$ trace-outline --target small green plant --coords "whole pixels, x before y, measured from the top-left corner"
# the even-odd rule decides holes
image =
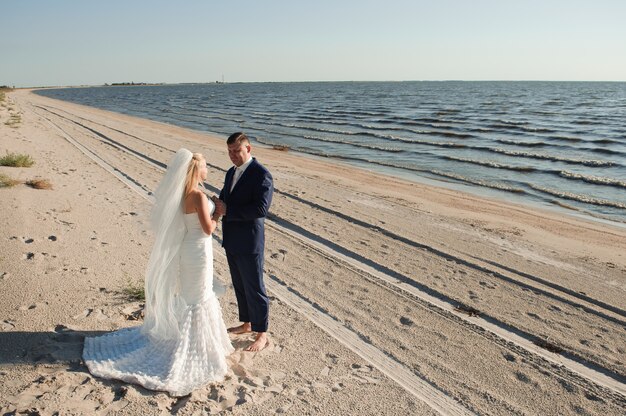
[[[0,188],[5,187],[12,187],[20,183],[21,183],[21,181],[13,179],[7,175],[0,173]]]
[[[30,155],[24,154],[11,153],[7,153],[4,157],[0,158],[0,166],[19,167],[30,167],[34,164],[34,160],[32,159]]]
[[[145,292],[144,287],[133,282],[129,280],[126,287],[123,289],[123,293],[130,299],[128,300],[137,301],[145,301]]]
[[[23,183],[35,189],[40,189],[47,190],[52,189],[52,185],[49,180],[45,179],[32,179],[34,180],[29,180]]]

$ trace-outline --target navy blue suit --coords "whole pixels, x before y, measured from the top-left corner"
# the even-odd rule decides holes
[[[227,204],[227,211],[222,220],[223,236],[223,241],[222,245],[225,249],[239,309],[239,319],[243,322],[251,322],[252,330],[256,332],[266,332],[268,327],[269,303],[263,280],[264,246],[265,242],[264,229],[264,220],[268,213],[271,204],[273,192],[273,179],[269,171],[254,158],[230,191],[235,170],[234,166],[227,171],[223,188],[220,193],[219,198]]]

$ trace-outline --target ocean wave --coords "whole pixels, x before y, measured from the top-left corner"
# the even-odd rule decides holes
[[[424,169],[413,166],[400,163],[395,163],[369,159],[355,156],[341,155],[336,155],[318,151],[307,147],[290,147],[294,150],[320,157],[332,158],[336,159],[357,161],[362,162],[417,172],[429,174],[455,180],[462,182],[484,187],[516,193],[527,193],[523,189],[500,183],[475,179],[452,173],[436,170]],[[255,139],[261,143],[272,146],[283,145],[282,143],[276,143],[256,137]]]
[[[592,152],[610,155],[617,155],[622,156],[626,155],[626,152],[611,149],[601,148],[592,148],[586,147],[584,148],[579,148],[579,150],[583,150]]]
[[[551,139],[560,140],[564,141],[573,142],[579,142],[583,141],[582,139],[574,137],[568,136],[557,135],[553,135],[548,137]]]
[[[615,208],[626,209],[626,204],[619,202],[596,198],[590,196],[578,194],[547,188],[533,184],[529,184],[530,187],[536,190],[555,196],[562,198],[595,205]]]
[[[446,148],[464,148],[474,150],[478,150],[501,154],[514,157],[522,157],[561,162],[571,164],[579,164],[594,167],[608,167],[617,165],[616,162],[604,160],[568,158],[553,155],[521,151],[512,150],[494,147],[467,144],[452,142],[440,142],[417,139],[412,139],[400,137],[392,135],[387,135],[371,133],[371,136],[388,140],[399,141],[406,143]],[[610,154],[621,154],[621,152],[610,150],[604,152],[599,152]],[[509,144],[505,139],[499,139],[498,142]],[[589,151],[594,151],[595,149],[586,148]],[[536,146],[539,147],[538,143]]]
[[[587,175],[579,174],[567,171],[560,171],[559,174],[562,177],[569,179],[575,179],[584,181],[589,183],[602,185],[613,186],[617,187],[626,188],[626,181],[621,180],[617,179],[597,176],[591,175]]]
[[[570,121],[572,124],[583,125],[600,125],[605,124],[601,121],[589,120],[574,120]]]
[[[581,159],[561,157],[553,155],[509,150],[498,148],[484,148],[490,151],[515,157],[523,157],[554,161],[572,164],[579,164],[587,166],[604,167],[615,166],[617,162],[603,160]]]
[[[265,123],[268,124],[282,127],[293,128],[303,130],[314,131],[319,132],[330,133],[340,135],[358,135],[359,133],[358,131],[354,131],[334,129],[312,126],[308,126],[296,124],[282,123]]]
[[[429,172],[442,176],[458,180],[464,182],[476,185],[510,192],[517,193],[527,193],[523,189],[500,183],[469,178],[461,175],[433,170]]]
[[[497,139],[496,142],[500,143],[505,144],[524,147],[542,147],[547,145],[547,143],[541,142],[523,142],[512,140],[501,139]]]
[[[261,117],[276,117],[280,115],[275,113],[270,113],[257,111],[253,111],[250,113]]]
[[[376,137],[382,138],[394,141],[399,141],[405,143],[416,144],[436,147],[451,148],[472,148],[464,144],[452,142],[437,142],[418,139],[412,139],[406,138],[390,135],[376,135]]]
[[[356,147],[369,149],[376,150],[380,150],[388,152],[396,153],[403,152],[404,149],[368,144],[342,140],[315,136],[309,136],[305,135],[299,137],[307,140],[318,141],[333,143],[350,145]]]
[[[439,123],[443,121],[439,118],[425,117],[420,117],[416,119],[416,121],[426,123]]]
[[[443,116],[448,115],[457,114],[461,112],[461,110],[457,109],[444,109],[434,112],[435,116]]]
[[[498,120],[499,123],[502,123],[506,125],[523,126],[525,126],[529,124],[529,122],[525,121],[506,120]]]
[[[611,155],[622,156],[626,155],[626,152],[621,151],[617,150],[599,147],[574,147],[573,145],[561,144],[550,143],[544,142],[528,142],[511,140],[503,139],[496,139],[495,142],[503,144],[521,147],[529,147],[533,148],[540,147],[545,147],[547,146],[551,148],[558,147],[590,152],[595,153],[599,153],[607,155]],[[601,141],[594,141],[593,143],[601,143]],[[602,142],[607,143],[603,141]]]
[[[517,126],[519,130],[521,130],[525,132],[538,133],[554,133],[555,131],[554,129],[542,127],[533,127],[521,126]]]
[[[487,126],[493,129],[496,129],[510,131],[517,131],[525,133],[555,133],[555,130],[549,128],[541,127],[534,127],[526,125],[508,123],[501,121],[497,122],[489,121]]]
[[[379,112],[364,111],[350,110],[325,110],[323,111],[322,111],[317,112],[323,114],[326,113],[336,115],[336,114],[345,115],[353,115],[374,116],[376,117],[384,115],[383,113]]]
[[[265,127],[255,127],[249,126],[246,128],[264,132],[273,135],[279,135],[287,137],[298,138],[315,141],[342,144],[346,144],[358,147],[393,152],[401,152],[406,150],[391,147],[360,143],[347,140],[329,137],[323,137],[304,134],[305,135],[295,135],[283,132],[271,130]],[[415,144],[420,142],[415,140],[399,138],[395,138],[391,139],[390,136],[369,132],[346,132],[329,129],[315,128],[313,131],[327,132],[350,136],[361,135],[405,143],[410,143]],[[273,123],[270,125],[283,125],[283,123]],[[451,143],[449,143],[450,147],[459,147]],[[444,147],[449,147],[444,143],[440,143]],[[258,138],[254,138],[256,139],[263,143],[262,139]],[[429,143],[425,141],[421,142]]]
[[[428,131],[426,134],[438,136],[449,137],[465,139],[475,137],[474,135],[467,133],[458,133],[446,131]],[[436,126],[431,126],[434,127],[438,127]]]
[[[602,139],[592,140],[593,143],[598,144],[622,144],[622,142],[618,140],[606,138]]]
[[[393,135],[378,133],[374,131],[381,131],[404,132],[413,134],[455,138],[464,138],[475,137],[469,134],[441,131],[408,129],[406,128],[384,127],[358,123],[351,123],[330,121],[326,124],[355,127],[365,129],[363,130],[345,130],[334,128],[329,128],[289,123],[265,121],[263,124],[282,127],[298,129],[308,131],[314,131],[341,135],[358,136],[366,136],[390,140],[401,141],[409,143],[420,143],[419,139],[414,140],[410,139],[403,139]],[[451,146],[444,144],[444,147],[465,147],[463,146]]]
[[[503,164],[497,162],[465,158],[450,156],[443,156],[444,159],[461,162],[479,165],[493,168],[524,172],[531,172],[539,170],[533,167],[525,166],[518,166]]]

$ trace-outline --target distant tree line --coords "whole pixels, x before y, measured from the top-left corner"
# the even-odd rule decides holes
[[[108,86],[136,86],[155,85],[164,85],[161,83],[149,83],[141,82],[137,83],[133,82],[123,82],[119,83],[112,83],[110,84],[106,83],[103,85]]]

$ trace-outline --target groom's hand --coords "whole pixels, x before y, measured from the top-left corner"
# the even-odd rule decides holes
[[[215,212],[214,214],[218,216],[222,216],[226,214],[226,204],[215,196],[212,196],[211,198],[215,205]]]

